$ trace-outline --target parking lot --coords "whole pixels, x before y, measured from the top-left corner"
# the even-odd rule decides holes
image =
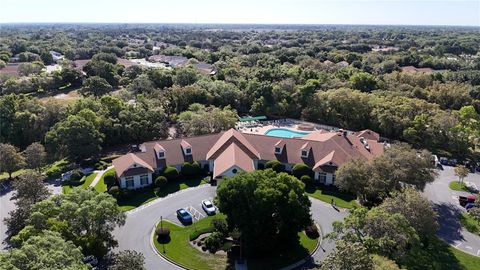
[[[188,211],[193,218],[194,222],[196,222],[206,217],[207,215],[205,211],[204,211],[202,207],[201,202],[198,203],[188,204],[180,208],[182,208]],[[177,217],[176,210],[179,210],[177,209],[173,211],[168,215],[164,217],[166,219],[180,226],[184,226]],[[213,197],[207,197],[206,199],[213,201]]]

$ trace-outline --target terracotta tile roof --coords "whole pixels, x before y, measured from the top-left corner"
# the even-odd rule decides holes
[[[117,158],[112,161],[113,165],[115,168],[118,177],[120,177],[130,170],[136,169],[138,168],[133,168],[131,167],[139,166],[144,168],[151,172],[155,171],[154,170],[151,165],[146,162],[135,154],[131,153],[124,155]]]
[[[253,159],[240,147],[235,143],[231,143],[214,161],[214,168],[213,177],[217,177],[226,171],[234,166],[236,166],[243,170],[243,171],[250,172],[255,170]]]

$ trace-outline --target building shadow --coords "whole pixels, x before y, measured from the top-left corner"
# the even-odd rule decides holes
[[[437,219],[440,226],[437,235],[445,241],[450,244],[454,244],[456,242],[465,240],[461,232],[462,227],[459,218],[462,213],[461,209],[453,204],[449,203],[434,204],[434,209],[437,211],[438,217]]]

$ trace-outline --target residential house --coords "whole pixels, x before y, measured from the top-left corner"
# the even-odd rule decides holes
[[[232,176],[242,171],[249,172],[265,167],[266,161],[277,160],[282,163],[287,171],[291,171],[295,164],[303,163],[313,169],[315,181],[328,185],[335,183],[335,170],[348,160],[357,159],[369,160],[383,153],[384,144],[379,141],[379,134],[369,130],[354,133],[345,131],[331,132],[322,130],[312,132],[302,137],[288,138],[282,138],[258,134],[248,134],[232,129],[222,133],[177,139],[146,142],[139,147],[140,151],[122,156],[112,161],[122,188],[139,188],[152,183],[152,173],[161,171],[166,165],[173,166],[180,170],[184,162],[190,162],[197,161],[201,167],[210,172],[214,178],[219,180],[225,176]]]

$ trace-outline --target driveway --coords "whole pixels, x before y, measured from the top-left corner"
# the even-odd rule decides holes
[[[156,254],[150,244],[152,231],[154,226],[159,220],[161,216],[170,220],[176,222],[175,211],[180,208],[193,207],[201,211],[201,200],[215,197],[216,189],[208,185],[204,185],[199,187],[193,188],[178,192],[168,197],[154,201],[147,205],[128,212],[127,217],[126,224],[114,231],[114,235],[119,244],[118,250],[135,250],[142,253],[145,257],[145,266],[147,270],[166,269],[181,269],[171,264]],[[311,199],[312,203],[311,209],[313,218],[321,227],[324,235],[332,231],[332,222],[336,220],[341,220],[349,213],[344,210],[337,211],[331,205],[315,199]],[[313,260],[318,261],[323,259],[334,248],[334,242],[324,240],[321,246],[313,256]]]
[[[9,212],[13,211],[15,208],[14,200],[11,200],[12,196],[14,192],[12,189],[9,189],[4,192],[0,194],[0,251],[8,247],[4,241],[7,236],[7,227],[3,221],[3,220],[9,216]],[[61,193],[62,188],[60,182],[56,181],[51,181],[46,183],[47,186],[52,193],[52,194],[56,194]]]
[[[427,185],[424,191],[429,200],[433,202],[439,216],[438,219],[440,227],[438,234],[442,239],[451,245],[465,252],[478,256],[480,256],[480,237],[467,231],[466,229],[462,228],[458,217],[466,210],[458,204],[458,196],[463,196],[471,194],[467,192],[455,191],[451,190],[448,186],[450,182],[458,179],[454,173],[454,167],[444,166],[444,170],[439,170],[439,175],[435,181]],[[471,182],[480,188],[480,174],[474,174],[470,173],[467,178],[464,179],[465,182]]]

